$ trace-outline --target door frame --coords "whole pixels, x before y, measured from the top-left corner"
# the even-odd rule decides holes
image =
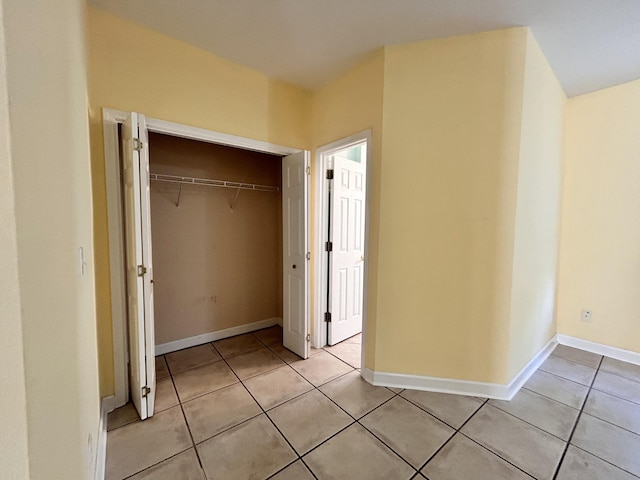
[[[365,341],[367,318],[369,247],[371,174],[372,154],[372,133],[369,129],[335,141],[317,148],[315,157],[314,208],[315,217],[314,228],[314,252],[318,252],[314,257],[314,312],[313,347],[320,348],[327,344],[327,338],[324,317],[324,313],[327,309],[327,277],[328,255],[323,246],[325,241],[323,234],[328,226],[328,188],[329,184],[325,174],[330,157],[338,151],[343,150],[351,146],[362,143],[366,143],[366,170],[365,217],[364,244],[365,259],[364,263],[362,336],[361,361],[364,369],[365,349]]]
[[[120,148],[118,134],[118,124],[123,123],[129,112],[112,109],[102,108],[107,204],[110,279],[112,321],[114,382],[115,386],[113,409],[126,404],[129,396],[128,365],[128,350],[127,327],[125,263],[123,214],[121,201],[120,164]],[[304,150],[238,136],[153,118],[145,116],[148,131],[184,138],[218,144],[260,152],[285,156],[297,153]]]

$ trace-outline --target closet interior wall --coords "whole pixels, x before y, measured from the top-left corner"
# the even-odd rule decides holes
[[[155,336],[157,345],[266,320],[282,318],[282,235],[281,158],[277,156],[150,132],[149,145],[151,173],[223,180],[279,187],[277,192],[240,190],[228,188],[191,185],[180,185],[155,181],[151,182],[151,215],[154,276]]]

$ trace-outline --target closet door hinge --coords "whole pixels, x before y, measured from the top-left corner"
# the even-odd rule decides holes
[[[329,242],[325,242],[325,251],[330,252],[331,252],[333,247],[332,242],[328,241]]]
[[[143,143],[140,139],[136,138],[134,138],[133,141],[133,146],[134,150],[139,151],[141,151],[143,148]]]
[[[306,174],[309,175],[311,174],[311,170],[310,166],[307,166],[306,169]]]
[[[311,340],[310,334],[307,334],[306,339],[307,342],[310,342]]]
[[[325,312],[324,317],[324,321],[330,323],[332,322],[331,316],[331,312]]]
[[[334,170],[332,169],[328,169],[326,172],[326,178],[331,180],[332,179],[334,178]]]
[[[307,260],[310,260],[310,252],[307,252],[305,257],[306,257]]]
[[[146,398],[151,392],[151,388],[147,386],[143,386],[141,389],[142,394],[142,398]]]
[[[139,277],[143,277],[147,272],[147,268],[146,267],[142,265],[138,265],[137,268],[137,274]]]

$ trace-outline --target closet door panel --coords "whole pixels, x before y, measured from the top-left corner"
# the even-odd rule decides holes
[[[283,302],[284,306],[283,317],[283,345],[304,359],[308,357],[308,327],[309,323],[308,290],[309,282],[308,251],[309,240],[308,231],[308,173],[309,159],[308,152],[301,152],[283,158],[283,179]]]

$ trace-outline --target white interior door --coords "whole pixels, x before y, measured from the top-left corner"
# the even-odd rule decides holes
[[[133,402],[143,420],[153,415],[155,394],[155,349],[153,315],[153,280],[150,219],[148,137],[143,114],[131,113],[123,124],[123,182],[125,214],[125,229],[129,347],[130,393]]]
[[[329,301],[331,316],[328,329],[328,344],[333,345],[361,332],[362,328],[363,304],[365,211],[366,177],[366,168],[363,155],[353,160],[337,154],[332,157],[334,174],[331,193],[331,237],[332,249],[330,255],[330,278]]]
[[[282,179],[283,213],[283,345],[304,359],[308,357],[309,339],[308,332],[309,302],[308,298],[309,276],[309,253],[308,216],[309,153],[305,151],[282,158],[283,175]]]

